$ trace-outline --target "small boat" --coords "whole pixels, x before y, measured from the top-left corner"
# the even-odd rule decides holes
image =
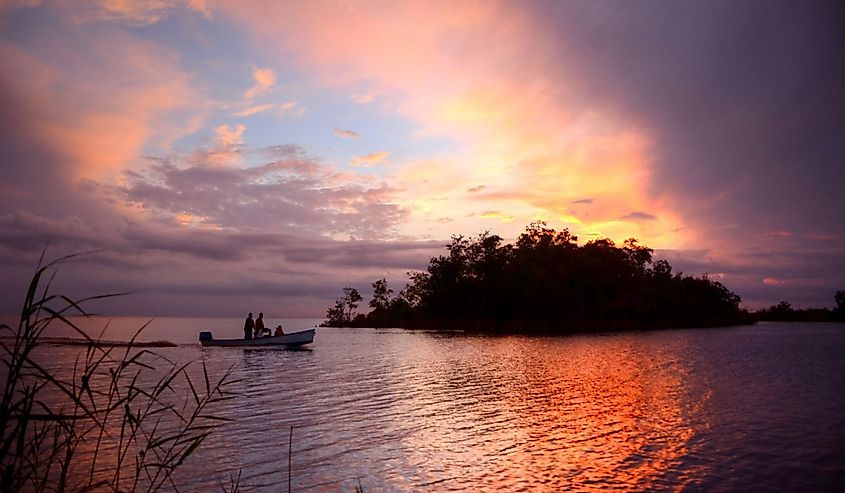
[[[301,331],[289,333],[279,336],[268,336],[251,339],[214,339],[211,331],[202,331],[199,335],[199,340],[202,346],[243,347],[257,347],[272,346],[299,347],[303,345],[312,343],[317,329],[313,328]]]

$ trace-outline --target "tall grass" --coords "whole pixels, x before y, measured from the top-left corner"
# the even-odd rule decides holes
[[[83,306],[90,301],[119,295],[103,295],[75,300],[63,295],[51,294],[50,287],[60,266],[77,255],[70,255],[45,264],[43,253],[28,288],[17,328],[3,324],[0,328],[2,394],[0,402],[0,491],[156,491],[162,488],[175,489],[174,474],[214,431],[229,419],[212,413],[213,405],[236,397],[230,390],[235,382],[231,369],[213,379],[203,361],[201,380],[188,374],[188,364],[179,365],[152,351],[134,346],[143,326],[123,348],[101,345],[78,327],[69,315],[88,315]],[[77,355],[72,369],[55,370],[43,363],[45,355],[36,356],[40,338],[50,324],[64,324],[72,329],[88,343]],[[233,481],[232,489],[237,491],[237,482]]]

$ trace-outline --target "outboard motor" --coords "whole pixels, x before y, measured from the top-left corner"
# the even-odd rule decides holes
[[[211,331],[201,331],[199,334],[199,341],[211,341],[213,340],[213,336]]]

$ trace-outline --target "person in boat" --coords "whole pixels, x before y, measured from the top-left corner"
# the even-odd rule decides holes
[[[253,320],[253,315],[250,311],[245,321],[244,330],[244,339],[248,340],[253,338],[253,331],[255,328],[255,323]]]
[[[275,337],[282,336],[284,335],[284,331],[282,326],[280,323],[275,329],[273,336]]]
[[[255,321],[255,333],[254,338],[259,338],[264,336],[265,332],[269,332],[264,325],[263,316],[263,312],[259,312],[258,318]]]

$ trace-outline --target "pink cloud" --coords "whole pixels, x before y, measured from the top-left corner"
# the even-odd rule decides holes
[[[25,124],[51,148],[66,156],[65,169],[75,178],[102,178],[110,176],[135,163],[144,145],[151,144],[164,146],[188,132],[195,130],[199,120],[194,118],[203,112],[198,93],[187,76],[180,70],[176,57],[166,49],[123,32],[105,30],[96,32],[76,31],[72,37],[45,34],[29,52],[7,45],[0,45],[0,53],[16,70],[3,72],[0,81],[29,112]],[[178,120],[169,120],[167,116],[178,113]],[[74,63],[62,63],[72,59]]]
[[[262,104],[249,106],[245,108],[234,113],[235,116],[240,117],[246,117],[271,110],[276,107],[276,103],[268,103]]]
[[[349,99],[353,102],[359,104],[364,104],[372,102],[375,98],[375,94],[372,90],[371,92],[353,94]]]
[[[215,133],[215,144],[220,147],[225,148],[235,147],[243,144],[243,134],[246,129],[245,125],[238,124],[234,126],[224,125],[219,126],[214,129]]]
[[[772,231],[765,233],[760,236],[763,238],[788,238],[792,236],[792,232],[785,230],[778,230],[776,231]]]
[[[334,134],[338,137],[350,139],[356,139],[360,138],[360,133],[350,130],[342,129],[335,127],[333,130]]]

